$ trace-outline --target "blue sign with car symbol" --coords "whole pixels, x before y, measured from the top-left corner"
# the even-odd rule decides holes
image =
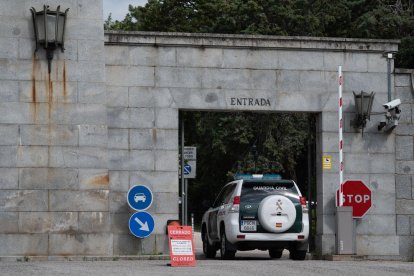
[[[127,200],[130,207],[135,210],[139,211],[148,209],[151,205],[152,204],[153,196],[151,190],[147,187],[143,185],[136,185],[131,188],[128,192],[127,196]]]

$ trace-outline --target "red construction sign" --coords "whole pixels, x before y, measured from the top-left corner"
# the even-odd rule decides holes
[[[371,208],[372,204],[371,190],[366,186],[362,180],[348,180],[343,183],[343,206],[353,206],[353,218],[362,218],[368,211]],[[339,188],[336,194],[336,201],[338,205],[339,199]]]
[[[194,251],[194,246],[192,230],[192,226],[173,226],[169,225],[168,228],[169,246],[170,252],[171,266],[196,266],[196,261]]]

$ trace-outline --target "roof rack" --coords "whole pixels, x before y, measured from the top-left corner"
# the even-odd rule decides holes
[[[281,180],[282,178],[283,177],[279,174],[249,174],[237,173],[234,175],[234,179],[237,180],[277,180]]]

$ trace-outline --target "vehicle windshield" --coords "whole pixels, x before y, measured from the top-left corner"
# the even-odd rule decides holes
[[[257,203],[269,195],[280,194],[281,191],[285,194],[290,194],[291,196],[298,197],[298,192],[295,186],[293,181],[287,180],[281,180],[279,181],[265,182],[263,181],[248,181],[244,182],[242,187],[241,194],[241,200],[245,203]]]

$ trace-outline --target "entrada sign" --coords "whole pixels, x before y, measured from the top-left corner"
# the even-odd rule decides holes
[[[235,106],[271,106],[270,100],[267,98],[230,98],[231,102],[230,101],[230,105]]]

